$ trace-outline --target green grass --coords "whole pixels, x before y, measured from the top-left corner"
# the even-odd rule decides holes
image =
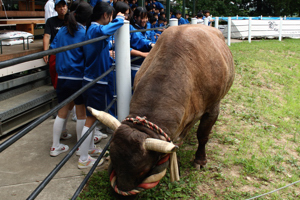
[[[222,101],[220,116],[214,128],[207,146],[208,163],[205,169],[198,171],[193,168],[192,162],[197,145],[196,132],[196,126],[191,130],[186,141],[178,152],[180,163],[181,181],[173,183],[169,183],[169,174],[161,180],[159,185],[138,195],[136,199],[246,199],[284,186],[290,183],[300,180],[300,58],[300,40],[286,39],[281,42],[273,40],[254,41],[250,44],[246,42],[232,44],[230,48],[234,57],[236,73],[234,84],[229,92]],[[86,188],[80,195],[80,199],[115,199],[106,170],[94,174]],[[260,199],[300,199],[300,183],[266,196]],[[189,146],[188,150],[182,150]]]

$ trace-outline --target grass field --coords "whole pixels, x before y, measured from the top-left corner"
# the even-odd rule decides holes
[[[207,148],[207,154],[208,162],[206,168],[198,171],[193,168],[192,162],[197,146],[196,132],[197,124],[190,132],[183,146],[179,148],[178,155],[180,162],[181,181],[170,183],[168,174],[161,181],[159,185],[138,195],[136,199],[245,199],[268,192],[300,180],[300,72],[300,40],[286,39],[281,42],[274,40],[254,41],[250,44],[246,42],[232,44],[230,48],[234,57],[236,73],[233,86],[222,102],[220,116],[213,129]],[[80,199],[114,199],[106,170],[94,174],[85,190],[81,194]],[[263,197],[260,199],[300,199],[300,183]]]

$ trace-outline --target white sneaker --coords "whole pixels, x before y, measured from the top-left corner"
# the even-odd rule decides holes
[[[109,136],[108,135],[103,133],[98,129],[100,128],[95,127],[95,136],[100,136],[104,139],[105,139]]]
[[[61,139],[66,140],[71,138],[73,136],[67,132],[69,130],[65,129],[66,130],[62,131],[61,135]]]
[[[50,150],[50,156],[54,156],[53,157],[57,156],[62,153],[68,151],[69,148],[68,145],[60,144],[61,145],[57,148],[51,147]]]
[[[97,149],[95,145],[94,148],[89,150],[88,153],[90,156],[95,157],[101,156],[99,155],[102,153],[102,149],[100,147],[98,148]],[[80,151],[79,147],[76,151],[76,155],[79,156],[80,156]]]
[[[83,161],[79,159],[78,164],[78,168],[81,169],[92,167],[96,161],[97,160],[91,157],[89,155],[88,158],[86,161]],[[102,164],[103,164],[104,160],[103,157],[98,164],[98,166]]]

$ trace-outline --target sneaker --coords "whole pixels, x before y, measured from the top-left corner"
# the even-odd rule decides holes
[[[102,138],[102,136],[94,136],[94,144],[96,144],[100,142]]]
[[[100,128],[95,127],[95,136],[99,136],[97,137],[101,136],[104,140],[105,139],[109,136],[108,135],[103,133],[98,129]]]
[[[77,119],[76,114],[72,116],[72,121],[75,121],[76,123]]]
[[[102,153],[102,149],[100,148],[99,148],[94,147],[94,148],[89,150],[88,153],[90,156],[95,157],[101,156],[99,155]]]
[[[57,156],[62,153],[68,151],[69,148],[68,145],[60,144],[61,145],[57,148],[51,147],[50,150],[50,156],[54,156],[53,157]]]
[[[78,168],[81,169],[92,167],[96,161],[96,159],[95,159],[90,156],[87,157],[89,158],[85,161],[83,161],[79,159],[78,164]],[[98,166],[102,164],[103,164],[104,160],[103,157],[98,164]]]
[[[71,138],[73,136],[70,134],[66,132],[69,130],[65,129],[66,130],[62,131],[61,135],[61,139],[66,140]]]
[[[99,146],[99,148],[96,148],[96,145],[94,148],[89,150],[88,153],[89,155],[93,157],[97,157],[100,156],[101,152],[102,154],[102,150]],[[76,151],[76,155],[79,156],[80,156],[80,152],[79,147]]]

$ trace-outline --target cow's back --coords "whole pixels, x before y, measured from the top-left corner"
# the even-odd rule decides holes
[[[165,30],[143,63],[135,78],[134,88],[134,93],[131,101],[130,110],[131,115],[145,116],[151,121],[161,126],[174,139],[185,134],[192,125],[208,110],[222,99],[228,91],[233,82],[234,76],[234,68],[232,55],[224,40],[223,35],[217,29],[202,25],[182,25],[184,26],[172,27]]]

